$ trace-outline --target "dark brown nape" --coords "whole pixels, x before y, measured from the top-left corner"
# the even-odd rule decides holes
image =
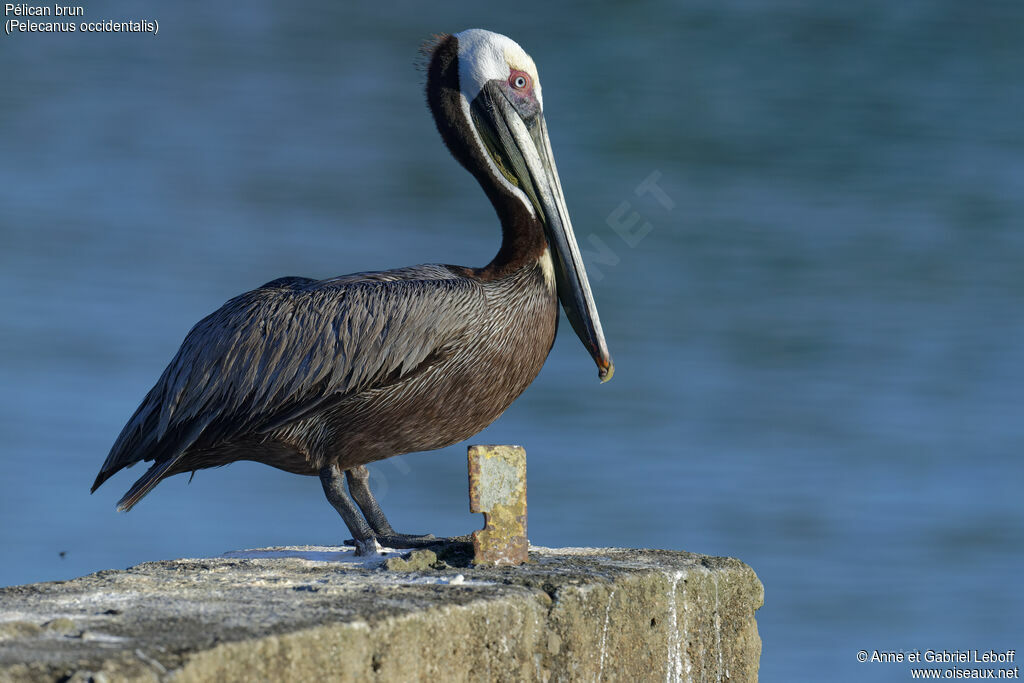
[[[414,61],[414,66],[426,76],[435,52],[439,45],[453,36],[444,32],[438,34],[433,34],[422,42],[418,51],[417,57]]]
[[[426,92],[428,104],[440,134],[453,157],[477,179],[493,205],[502,225],[502,245],[497,255],[486,267],[472,270],[473,275],[481,279],[491,279],[501,277],[537,261],[547,246],[543,226],[522,201],[494,177],[484,156],[486,152],[477,145],[461,106],[458,66],[458,39],[453,35],[435,36],[436,42],[428,65]]]

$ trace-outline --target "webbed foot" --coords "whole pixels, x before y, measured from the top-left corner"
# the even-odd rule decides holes
[[[425,547],[444,543],[448,540],[444,538],[438,538],[431,534],[419,535],[402,534],[395,532],[388,534],[377,534],[376,537],[382,547],[397,549],[405,549]],[[352,539],[345,540],[345,545],[353,545],[359,548],[359,542]]]

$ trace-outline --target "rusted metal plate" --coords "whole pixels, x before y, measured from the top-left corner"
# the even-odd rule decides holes
[[[484,513],[485,527],[473,533],[474,561],[475,565],[517,565],[525,563],[528,559],[526,483],[526,453],[522,447],[507,445],[475,445],[468,448],[470,503],[471,513]]]

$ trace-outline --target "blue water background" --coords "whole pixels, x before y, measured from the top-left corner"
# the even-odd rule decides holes
[[[1024,458],[1024,76],[1024,3],[951,0],[841,3],[775,2],[520,3],[491,9],[411,3],[256,2],[246,3],[89,3],[86,19],[158,18],[160,35],[0,35],[0,585],[52,580],[148,561],[277,544],[337,543],[346,533],[314,480],[247,463],[168,480],[127,516],[112,507],[143,469],[122,472],[92,497],[87,490],[117,433],[196,321],[235,294],[285,274],[319,277],[427,262],[483,265],[498,248],[497,219],[476,183],[446,153],[425,107],[415,50],[429,34],[481,25],[517,38],[539,64],[551,138],[577,234],[589,256],[592,282],[616,365],[614,381],[599,386],[592,362],[566,323],[541,376],[505,416],[471,442],[524,444],[529,452],[530,536],[534,544],[660,547],[739,557],[764,581],[762,680],[906,680],[908,665],[856,663],[857,649],[1024,649]],[[481,525],[468,511],[464,445],[376,464],[374,483],[399,530],[459,535]],[[611,225],[634,220],[628,244]],[[635,191],[652,178],[666,196]]]

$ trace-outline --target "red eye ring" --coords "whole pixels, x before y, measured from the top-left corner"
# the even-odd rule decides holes
[[[523,71],[512,69],[508,80],[509,86],[518,91],[527,91],[531,89],[532,85],[531,79],[529,74]]]

